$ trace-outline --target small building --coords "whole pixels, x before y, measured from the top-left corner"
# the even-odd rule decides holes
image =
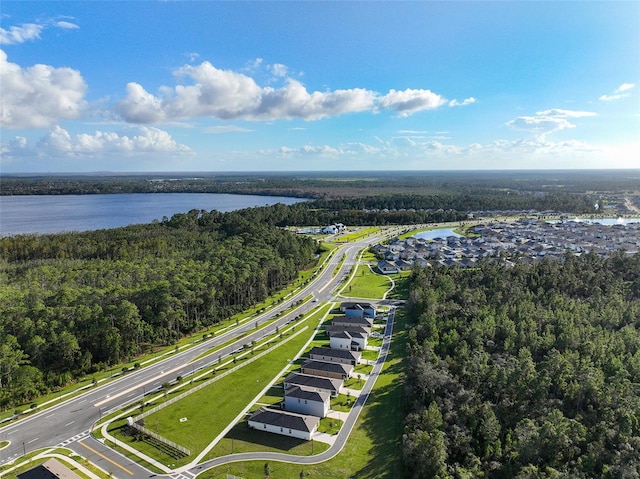
[[[329,393],[313,390],[305,387],[297,386],[293,386],[284,390],[284,408],[286,411],[311,415],[323,418],[327,416],[330,406],[330,397]]]
[[[320,419],[319,417],[266,408],[261,408],[250,415],[248,422],[248,427],[254,429],[306,440],[310,440],[312,436],[317,430]]]
[[[378,261],[377,268],[381,274],[390,274],[399,273],[399,268],[397,267],[395,263],[386,260]]]
[[[52,458],[35,467],[17,475],[18,479],[81,479],[79,475],[78,475],[66,466],[57,460]]]
[[[369,303],[359,302],[343,302],[340,306],[340,311],[344,313],[348,317],[361,317],[374,318],[376,313],[375,307]]]
[[[352,326],[350,322],[348,325],[329,325],[325,327],[326,334],[330,337],[335,334],[345,331],[351,333],[358,333],[366,335],[367,337],[371,335],[371,328],[365,326],[353,325]]]
[[[304,374],[316,376],[333,378],[346,380],[354,370],[354,366],[346,364],[326,361],[308,360],[301,366],[301,372]]]
[[[341,379],[314,376],[292,372],[284,379],[284,388],[285,390],[293,386],[301,386],[314,391],[329,393],[331,397],[335,397],[338,395],[343,383]]]
[[[355,366],[359,361],[361,356],[361,352],[345,350],[340,350],[323,347],[313,347],[309,354],[309,358],[314,360],[327,361],[347,364]]]
[[[367,336],[360,333],[343,331],[333,334],[330,338],[330,347],[333,349],[347,349],[353,351],[360,351],[366,349],[367,340]]]

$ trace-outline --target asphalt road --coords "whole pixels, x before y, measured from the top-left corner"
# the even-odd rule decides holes
[[[290,306],[294,302],[312,294],[319,302],[328,301],[333,297],[335,290],[353,265],[360,250],[373,242],[378,241],[378,237],[371,237],[361,241],[345,245],[338,249],[322,272],[315,277],[310,284],[272,310],[249,321],[223,334],[194,346],[186,351],[170,355],[162,361],[129,373],[107,384],[90,389],[85,393],[4,427],[0,428],[0,441],[9,440],[11,444],[0,452],[0,464],[8,462],[30,451],[60,445],[70,447],[86,457],[88,449],[77,442],[90,443],[97,447],[101,443],[88,437],[91,427],[102,415],[140,400],[143,396],[157,390],[165,382],[180,376],[187,378],[192,374],[217,362],[219,354],[223,357],[233,352],[247,343],[274,332],[300,314],[304,314],[317,306],[316,302],[308,302],[291,312],[279,318],[263,330],[256,330],[255,325],[273,317]],[[205,352],[244,333],[250,333],[240,340],[223,348],[216,353],[190,362]],[[149,476],[148,471],[129,462],[136,477]],[[344,255],[345,260],[339,272],[333,276],[334,269]]]

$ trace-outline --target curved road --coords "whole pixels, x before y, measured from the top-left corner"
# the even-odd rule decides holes
[[[91,427],[102,415],[140,400],[144,395],[160,388],[163,383],[174,379],[178,376],[187,377],[201,369],[211,366],[217,361],[219,354],[223,357],[232,353],[246,343],[272,333],[300,314],[308,312],[317,305],[311,301],[282,316],[265,328],[256,330],[255,325],[273,317],[286,309],[292,303],[313,294],[316,299],[321,302],[330,300],[336,287],[342,282],[361,249],[380,239],[376,235],[366,239],[339,247],[326,266],[308,285],[273,309],[223,334],[203,342],[183,352],[173,354],[154,364],[129,373],[118,379],[97,387],[55,406],[34,414],[0,429],[0,441],[8,440],[11,444],[0,452],[0,464],[8,462],[30,451],[58,445],[70,447],[86,457],[88,448],[82,444],[78,445],[78,441],[87,441],[96,456],[111,455],[111,451],[89,435]],[[245,333],[249,333],[241,339],[206,357],[196,359],[201,354]],[[148,477],[148,471],[125,459],[130,476]],[[345,260],[337,274],[333,275],[335,267],[345,255]],[[104,468],[117,472],[108,466]]]

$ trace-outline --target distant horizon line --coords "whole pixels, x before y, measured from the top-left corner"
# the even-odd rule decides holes
[[[209,170],[201,170],[143,171],[110,171],[106,170],[98,171],[72,171],[66,172],[62,171],[50,172],[18,172],[0,173],[0,178],[4,176],[59,176],[63,175],[86,176],[132,175],[136,176],[147,175],[158,175],[162,176],[171,175],[252,175],[280,175],[295,174],[318,175],[339,174],[348,175],[364,173],[374,175],[390,174],[443,173],[513,173],[517,172],[530,173],[552,172],[556,173],[567,172],[623,172],[627,171],[640,172],[640,168],[545,168],[535,169],[501,168],[499,169],[453,169],[449,170],[443,169],[403,170],[261,170],[225,170],[221,171]]]

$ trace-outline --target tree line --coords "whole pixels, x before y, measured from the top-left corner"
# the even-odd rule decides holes
[[[0,195],[104,194],[181,192],[254,194],[316,198],[360,197],[399,194],[486,194],[499,193],[515,195],[522,194],[544,194],[562,192],[576,194],[592,192],[600,194],[617,193],[622,191],[633,192],[637,190],[637,170],[596,170],[504,171],[417,171],[315,172],[311,174],[301,172],[223,173],[189,173],[103,174],[3,175],[3,186]]]
[[[407,411],[402,446],[406,477],[419,478],[489,477],[498,478],[631,478],[640,475],[640,255],[616,254],[606,259],[590,254],[579,257],[567,255],[564,262],[544,261],[538,264],[517,264],[511,268],[485,263],[474,269],[439,268],[414,270],[411,280],[411,310],[413,322],[409,332],[408,363],[406,382]]]

